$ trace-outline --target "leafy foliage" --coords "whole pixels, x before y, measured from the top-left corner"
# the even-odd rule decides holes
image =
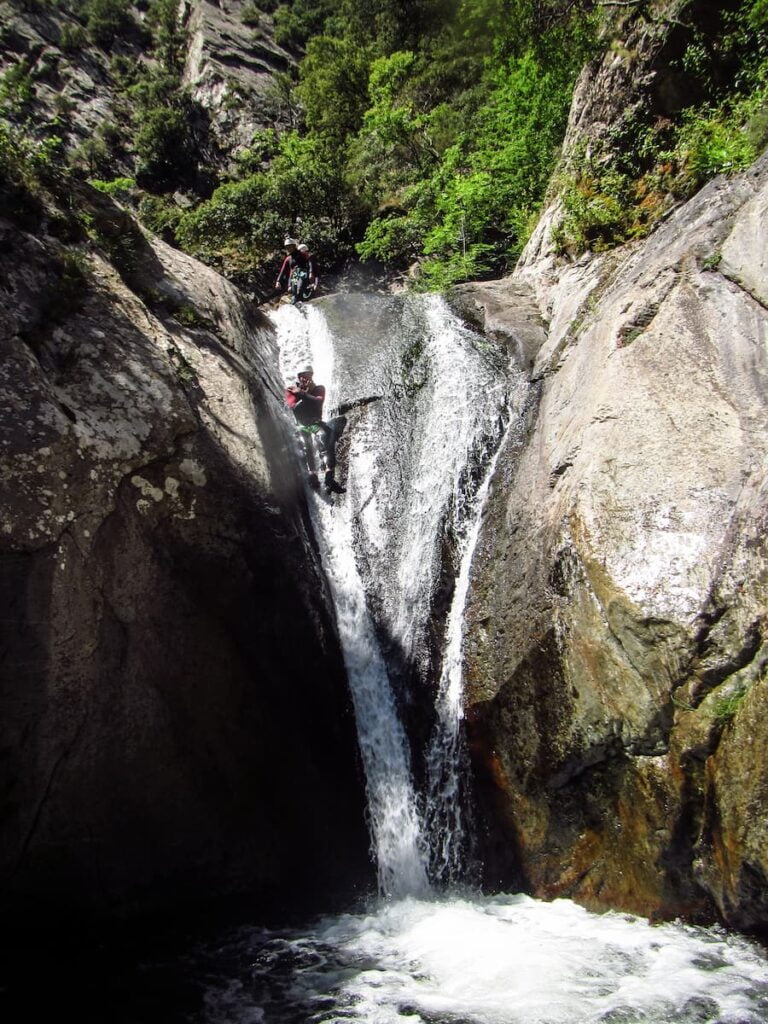
[[[216,190],[210,200],[182,218],[176,235],[182,244],[208,259],[227,258],[229,265],[243,269],[256,264],[274,251],[276,239],[293,230],[299,220],[303,236],[311,241],[314,250],[329,253],[338,246],[348,220],[347,195],[342,178],[342,167],[334,150],[316,138],[300,136],[298,132],[289,132],[280,137],[279,150],[267,171],[253,174],[240,182],[224,184]]]
[[[80,13],[84,18],[88,37],[93,43],[106,49],[110,49],[116,39],[128,33],[136,24],[132,13],[130,0],[83,0]]]
[[[648,234],[664,215],[717,174],[731,174],[747,167],[768,144],[768,0],[743,0],[735,9],[723,8],[708,35],[695,28],[679,63],[689,78],[690,89],[707,98],[683,111],[677,119],[650,120],[639,115],[617,127],[609,144],[587,156],[583,153],[574,160],[570,174],[561,183],[562,218],[553,232],[553,241],[561,252],[576,255],[589,249],[596,252]]]
[[[425,258],[423,283],[438,287],[503,268],[514,259],[527,238],[529,225],[540,204],[556,158],[569,107],[572,84],[584,50],[573,60],[554,63],[530,49],[485,73],[486,98],[477,107],[470,129],[463,129],[445,149],[450,137],[442,129],[445,107],[441,104],[421,115],[407,97],[398,99],[391,85],[393,66],[402,79],[412,64],[414,55],[400,54],[374,64],[370,87],[373,103],[364,120],[368,152],[377,152],[378,191],[383,192],[387,172],[390,185],[403,184],[401,168],[409,168],[415,186],[401,196],[401,209],[393,214],[387,210],[373,220],[359,249],[361,256],[383,259],[410,258],[414,247],[414,231]],[[388,230],[381,222],[402,219],[405,212],[414,222],[409,232]],[[398,253],[392,245],[398,237],[408,246]],[[391,72],[382,86],[383,71]]]
[[[307,27],[306,38],[292,40],[306,46],[294,94],[304,116],[297,129],[283,135],[273,155],[250,154],[241,163],[244,179],[224,185],[200,208],[183,219],[178,236],[183,244],[226,263],[257,261],[273,251],[281,234],[299,222],[306,241],[337,259],[347,253],[356,238],[361,257],[403,264],[418,259],[422,265],[421,286],[439,286],[508,266],[523,244],[557,156],[575,77],[592,44],[593,28],[584,1],[557,10],[537,0],[344,0],[334,9],[323,0],[298,0],[278,7],[274,18],[301,17]],[[266,159],[270,164],[254,169],[254,162]]]
[[[244,4],[240,16],[262,34],[273,18],[277,38],[299,62],[287,62],[262,95],[263,128],[223,168],[208,133],[208,113],[192,99],[182,80],[188,41],[174,0],[12,0],[17,9],[57,12],[60,47],[74,52],[89,42],[109,52],[109,77],[118,98],[112,119],[70,154],[77,172],[136,207],[145,224],[220,267],[238,273],[272,265],[284,232],[298,233],[326,263],[356,255],[402,268],[418,263],[417,288],[444,288],[464,279],[503,272],[517,259],[550,188],[559,189],[563,213],[553,239],[564,255],[602,249],[646,235],[671,208],[713,176],[745,167],[768,141],[768,0],[729,0],[701,14],[702,5],[691,4],[680,24],[672,71],[687,87],[690,109],[660,118],[651,106],[632,108],[601,145],[577,152],[553,184],[574,83],[583,63],[612,42],[599,0],[257,0]],[[33,195],[44,177],[60,174],[68,112],[63,99],[53,119],[27,130],[36,99],[38,66],[21,59],[0,77],[0,114],[15,124],[0,140],[5,186]],[[619,5],[621,20],[656,17],[658,6],[641,1]],[[172,197],[179,189],[194,197],[192,209],[180,207]],[[117,186],[116,175],[130,174],[136,185]]]
[[[274,12],[275,40],[281,45],[296,49],[302,48],[311,37],[321,34],[327,17],[334,10],[334,5],[328,0],[289,0],[289,2],[276,5]]]

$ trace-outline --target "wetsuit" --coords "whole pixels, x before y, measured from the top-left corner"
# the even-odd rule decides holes
[[[319,456],[321,467],[332,475],[335,468],[334,438],[332,429],[322,419],[323,404],[325,397],[325,386],[312,383],[303,393],[297,394],[289,390],[285,391],[286,404],[293,411],[297,425],[297,433],[303,457],[310,475],[317,473],[315,454]]]
[[[305,283],[313,283],[316,277],[316,268],[314,257],[310,254],[298,250],[286,256],[281,267],[276,280],[276,289],[285,290],[290,284],[293,290],[294,281],[302,274],[306,274]],[[297,297],[304,298],[303,294]],[[301,290],[305,290],[306,285]]]

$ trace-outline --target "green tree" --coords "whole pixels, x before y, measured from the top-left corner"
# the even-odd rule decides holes
[[[332,137],[338,145],[359,128],[367,103],[368,53],[348,40],[322,35],[311,40],[300,69],[300,83],[295,92],[304,108],[306,124],[310,131]]]
[[[181,182],[193,180],[196,169],[196,155],[187,117],[184,111],[170,107],[163,106],[147,110],[135,140],[135,146],[139,161],[137,179],[141,185],[163,188],[170,188]]]
[[[123,36],[137,25],[130,10],[131,6],[129,0],[84,0],[81,14],[85,17],[87,34],[94,43],[105,49],[110,49],[115,39]]]

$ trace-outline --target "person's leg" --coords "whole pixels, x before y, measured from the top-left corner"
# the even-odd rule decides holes
[[[336,460],[335,455],[335,436],[333,430],[328,424],[320,422],[320,429],[316,435],[321,464],[325,470],[324,484],[327,492],[343,493],[345,489],[335,481],[335,475]]]
[[[327,423],[320,421],[318,424],[319,429],[315,436],[317,449],[321,465],[323,469],[333,471],[335,468],[335,441],[334,432]]]
[[[309,484],[313,489],[317,489],[319,486],[315,456],[314,435],[301,430],[297,432],[300,440],[301,453],[307,469]]]

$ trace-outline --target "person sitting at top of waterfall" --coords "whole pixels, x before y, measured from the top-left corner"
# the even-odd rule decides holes
[[[300,244],[291,237],[285,237],[284,246],[287,254],[280,268],[275,284],[275,290],[282,293],[290,286],[294,302],[309,296],[304,294],[311,285],[312,291],[316,288],[317,277],[315,263],[306,245]]]
[[[317,460],[324,471],[324,485],[327,493],[344,493],[345,489],[335,479],[335,439],[333,429],[322,420],[323,405],[325,398],[325,386],[313,382],[313,368],[307,365],[298,370],[296,383],[285,389],[285,401],[295,416],[301,455],[307,467],[310,487],[320,489]]]

